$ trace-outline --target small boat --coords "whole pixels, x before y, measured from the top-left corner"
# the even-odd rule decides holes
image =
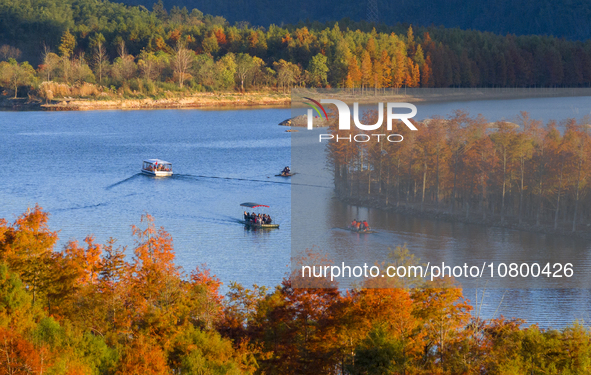
[[[292,173],[289,167],[288,166],[284,168],[281,173],[274,176],[281,177],[290,177],[296,174],[297,173]]]
[[[165,177],[173,175],[172,168],[172,164],[168,162],[158,159],[148,159],[143,161],[141,172],[148,175],[159,177]]]
[[[265,224],[257,223],[253,221],[249,220],[247,220],[244,217],[241,221],[244,225],[252,228],[263,229],[268,229],[279,228],[279,224]],[[269,206],[261,204],[251,202],[248,202],[240,204],[241,207],[245,207],[253,209],[261,208],[262,207],[269,208]]]
[[[355,228],[357,227],[348,226],[346,229],[352,232],[357,233],[363,233],[367,234],[372,233],[378,233],[370,228],[360,229]]]

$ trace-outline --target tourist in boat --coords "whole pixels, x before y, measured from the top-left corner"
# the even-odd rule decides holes
[[[244,211],[244,218],[245,222],[250,223],[256,225],[261,225],[272,224],[272,219],[270,215],[261,213],[257,214],[253,211],[251,214],[246,211]]]
[[[282,174],[283,175],[289,175],[290,173],[290,168],[287,166],[283,169]]]
[[[363,230],[369,230],[370,228],[366,220],[364,220],[363,223]]]
[[[357,222],[355,218],[351,223],[350,226],[351,229],[355,229],[357,226]]]

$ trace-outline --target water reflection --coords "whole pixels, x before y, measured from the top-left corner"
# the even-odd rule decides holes
[[[312,190],[300,184],[332,186],[332,174],[325,162],[325,151],[318,139],[324,128],[292,134],[292,169],[306,172],[293,178],[292,195],[292,256],[298,258],[306,248],[315,248],[337,264],[345,263],[351,266],[384,262],[394,247],[404,245],[424,263],[455,266],[465,264],[488,268],[492,262],[495,277],[459,279],[464,288],[466,296],[476,308],[476,291],[481,294],[476,312],[487,318],[500,316],[518,317],[543,326],[559,327],[577,320],[590,321],[589,291],[591,268],[591,242],[575,238],[476,225],[433,220],[392,213],[385,210],[344,204],[336,199],[332,190]],[[494,105],[481,102],[449,103],[426,106],[421,114],[426,117],[435,114],[446,116],[453,109],[464,108],[472,114],[482,113],[493,120],[510,119],[522,110],[530,110],[532,118],[544,120],[572,117],[582,118],[591,112],[590,98],[552,98],[539,100],[495,101]],[[540,264],[542,269],[547,265],[573,263],[574,277],[498,277],[498,268],[500,263]],[[344,230],[352,219],[367,220],[377,233],[359,234]],[[360,280],[353,278],[338,279],[342,287],[350,286]]]

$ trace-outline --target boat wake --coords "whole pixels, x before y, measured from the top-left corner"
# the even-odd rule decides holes
[[[109,190],[115,187],[131,180],[137,178],[137,177],[142,175],[142,173],[138,173],[133,175],[132,176],[115,183],[106,187],[106,188],[104,189]]]
[[[238,181],[256,182],[276,184],[289,185],[307,186],[314,187],[327,188],[332,189],[333,187],[318,185],[305,184],[301,184],[283,181],[263,180],[247,178],[230,177],[212,176],[199,175],[183,174],[176,174],[171,177],[177,179],[201,179],[199,178],[208,179],[233,180]]]
[[[373,230],[369,230],[363,231],[353,230],[349,228],[335,227],[334,226],[333,230],[336,230],[348,232],[358,234],[367,234],[378,233],[377,231]]]
[[[82,210],[96,208],[104,206],[108,205],[107,204],[107,202],[102,202],[104,203],[100,203],[92,205],[78,206],[74,207],[64,208],[53,209],[52,212],[64,212],[78,210]]]
[[[222,215],[209,221],[222,224],[235,224],[240,223],[242,222],[238,219],[237,218],[226,215]]]

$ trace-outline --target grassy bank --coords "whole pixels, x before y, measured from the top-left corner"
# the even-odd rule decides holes
[[[115,109],[151,109],[174,108],[207,108],[230,107],[276,106],[287,106],[291,103],[289,96],[285,95],[262,93],[228,94],[223,94],[208,93],[204,94],[196,94],[189,96],[182,96],[170,98],[120,98],[98,99],[64,99],[52,101],[51,103],[39,105],[42,110],[92,110]]]
[[[148,95],[140,91],[122,90],[112,90],[104,87],[91,84],[84,84],[80,86],[70,86],[63,84],[48,82],[41,85],[38,89],[29,92],[28,96],[16,98],[8,95],[0,96],[0,109],[9,110],[44,110],[57,111],[80,110],[140,109],[185,108],[202,108],[272,106],[288,107],[291,103],[290,94],[269,90],[265,90],[246,92],[194,92],[190,90],[180,91],[161,91]]]

